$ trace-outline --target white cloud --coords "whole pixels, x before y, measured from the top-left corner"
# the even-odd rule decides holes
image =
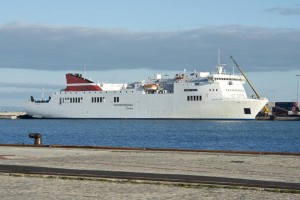
[[[265,9],[265,11],[272,13],[277,13],[283,15],[300,15],[300,7],[289,8],[287,7],[271,7],[273,8]]]
[[[240,26],[230,26],[208,27],[193,30],[162,32],[134,32],[117,29],[97,29],[78,27],[65,27],[14,23],[0,26],[0,68],[17,68],[47,70],[67,70],[81,67],[85,64],[94,70],[134,69],[145,68],[151,69],[176,70],[188,67],[206,70],[216,64],[217,49],[221,49],[223,62],[231,62],[228,56],[233,55],[241,64],[249,66],[248,71],[269,70],[291,70],[299,68],[300,29],[282,29]]]

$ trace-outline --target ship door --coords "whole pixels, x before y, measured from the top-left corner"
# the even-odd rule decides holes
[[[251,114],[251,109],[249,108],[244,108],[244,114]]]

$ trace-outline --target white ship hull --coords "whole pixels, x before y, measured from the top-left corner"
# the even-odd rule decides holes
[[[177,96],[174,94],[130,94],[119,94],[120,99],[124,99],[124,101],[117,103],[113,102],[114,97],[114,93],[110,95],[108,94],[104,95],[99,93],[99,97],[105,97],[106,103],[91,103],[89,100],[93,97],[98,95],[92,94],[85,94],[82,92],[78,92],[75,94],[65,94],[62,96],[67,96],[68,98],[77,97],[83,98],[81,103],[66,103],[62,105],[58,104],[61,95],[54,94],[50,102],[48,103],[43,103],[27,102],[25,106],[25,110],[28,115],[41,118],[102,118],[153,119],[235,119],[254,119],[257,114],[267,102],[267,100],[247,99],[229,99],[207,100],[187,102],[185,96]],[[250,114],[245,114],[245,108],[249,108],[251,112]]]

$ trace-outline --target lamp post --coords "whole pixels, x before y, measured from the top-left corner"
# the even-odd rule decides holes
[[[299,107],[299,105],[298,102],[299,104],[298,98],[299,100],[298,96],[298,92],[299,94],[298,89],[298,84],[300,75],[296,75],[297,79],[297,98],[296,103],[297,101],[297,107]],[[297,109],[298,111],[298,108]]]

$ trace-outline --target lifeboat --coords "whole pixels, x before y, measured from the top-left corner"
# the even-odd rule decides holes
[[[184,74],[176,74],[175,78],[176,80],[180,80],[184,79]]]
[[[144,86],[144,90],[150,91],[154,91],[158,89],[158,84],[144,84],[143,88]]]

